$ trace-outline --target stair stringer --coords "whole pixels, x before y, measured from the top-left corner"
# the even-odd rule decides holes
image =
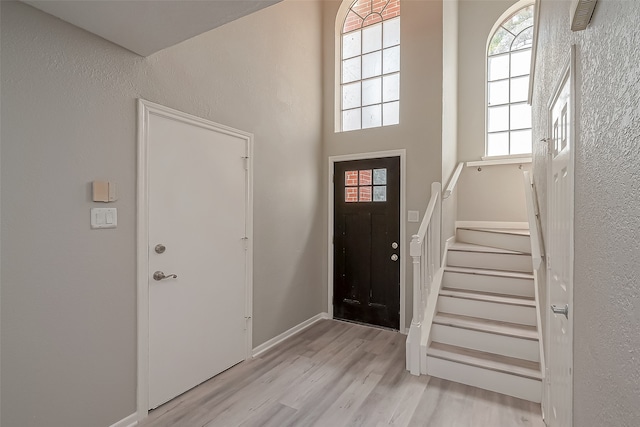
[[[544,347],[544,340],[542,328],[541,313],[541,305],[539,289],[538,273],[538,269],[534,269],[533,276],[534,274],[534,284],[535,294],[536,310],[537,326],[539,349],[540,367],[541,373],[542,395],[545,395],[545,389],[547,385],[546,370],[545,356]]]

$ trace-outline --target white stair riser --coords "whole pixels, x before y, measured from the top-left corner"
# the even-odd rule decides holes
[[[533,272],[531,255],[505,254],[449,250],[447,256],[447,264],[451,266],[486,269],[531,273]]]
[[[532,326],[536,326],[536,316],[535,307],[515,305],[451,297],[440,295],[438,299],[437,307],[440,312],[500,321],[520,324]]]
[[[471,274],[445,271],[443,278],[443,288],[449,288],[476,291],[508,295],[520,296],[533,298],[535,294],[533,279],[527,279],[485,275],[479,274]]]
[[[510,250],[526,253],[531,253],[531,248],[530,237],[525,235],[510,234],[484,231],[458,229],[456,232],[456,241],[461,242]]]
[[[541,402],[542,387],[541,381],[486,369],[451,361],[427,356],[427,373],[432,376],[484,389],[526,400],[537,403]]]
[[[465,348],[517,358],[536,362],[540,362],[538,341],[509,336],[490,333],[438,324],[433,324],[431,331],[431,336],[433,341]]]

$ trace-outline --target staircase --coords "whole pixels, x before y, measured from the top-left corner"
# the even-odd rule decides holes
[[[539,339],[529,230],[458,228],[456,234],[456,242],[449,246],[442,281],[430,335],[430,343],[427,349],[427,374],[433,376],[539,403],[542,394]]]

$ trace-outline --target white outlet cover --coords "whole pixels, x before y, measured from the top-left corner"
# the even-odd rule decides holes
[[[91,229],[117,228],[117,208],[91,208]]]

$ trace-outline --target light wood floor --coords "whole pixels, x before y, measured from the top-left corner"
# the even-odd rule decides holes
[[[435,378],[411,376],[405,369],[405,336],[398,333],[330,320],[323,320],[258,357],[241,363],[153,411],[140,426],[230,427],[235,426],[319,426],[326,427],[353,426],[370,426],[489,427],[544,426],[539,405],[518,399]]]

